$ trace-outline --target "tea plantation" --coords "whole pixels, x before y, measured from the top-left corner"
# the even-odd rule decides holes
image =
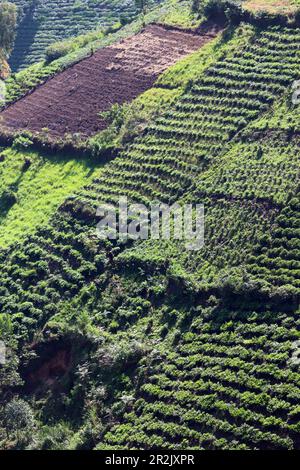
[[[295,23],[268,19],[263,21],[229,21],[214,39],[161,74],[152,88],[126,106],[113,108],[109,127],[85,142],[82,157],[38,150],[25,132],[0,155],[0,334],[10,350],[6,362],[0,369],[0,447],[4,449],[73,449],[272,450],[300,450],[300,187],[299,182],[300,148],[299,130],[300,106],[292,97],[300,71],[300,27]],[[102,203],[117,204],[121,195],[133,203],[203,203],[205,208],[205,246],[199,251],[188,251],[183,240],[100,240],[96,235],[97,207]],[[23,426],[15,429],[10,420],[15,409],[21,414]],[[9,90],[22,94],[12,77]],[[109,156],[105,160],[100,150],[105,149]]]
[[[11,2],[17,5],[19,12],[19,17],[15,47],[10,59],[10,64],[13,70],[16,71],[44,58],[46,48],[52,43],[67,38],[80,35],[92,30],[105,28],[121,21],[129,21],[134,18],[138,12],[137,6],[133,0],[126,1],[106,0],[85,0],[81,1],[69,0],[14,0]]]

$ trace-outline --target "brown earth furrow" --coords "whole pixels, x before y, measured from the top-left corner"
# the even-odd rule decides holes
[[[0,113],[1,127],[6,130],[13,132],[17,130],[26,129],[35,133],[47,128],[49,136],[53,138],[62,137],[67,133],[81,133],[85,138],[105,128],[107,124],[104,119],[99,116],[99,112],[108,111],[114,103],[121,104],[132,100],[152,86],[160,73],[190,53],[196,51],[219,32],[220,28],[213,25],[208,29],[198,34],[165,28],[159,25],[149,25],[140,33],[115,44],[99,50],[93,54],[53,77],[29,94],[13,104]]]

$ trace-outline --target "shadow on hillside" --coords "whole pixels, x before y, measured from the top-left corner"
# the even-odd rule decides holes
[[[10,66],[13,72],[17,72],[24,62],[29,52],[34,39],[38,29],[38,21],[34,18],[35,6],[33,3],[25,12],[25,14],[18,26],[17,31],[14,48],[9,61]]]
[[[10,210],[17,202],[17,197],[18,189],[23,177],[23,173],[22,173],[1,195],[0,193],[0,222],[6,218]]]

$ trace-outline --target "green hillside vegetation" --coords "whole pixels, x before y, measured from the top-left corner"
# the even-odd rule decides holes
[[[92,178],[97,167],[95,163],[66,156],[49,156],[30,151],[21,151],[9,149],[1,152],[0,165],[0,243],[1,247],[19,242],[27,235],[35,231],[36,227],[47,223],[49,218],[67,196],[71,194]]]
[[[13,102],[50,77],[88,56],[94,51],[112,44],[139,32],[145,25],[154,22],[160,22],[164,24],[189,28],[195,28],[200,22],[197,13],[191,13],[191,1],[170,0],[160,7],[154,8],[143,16],[139,16],[136,20],[122,27],[119,23],[103,30],[94,31],[66,41],[52,43],[46,51],[46,59],[32,65],[17,73],[14,73],[6,82],[7,91],[6,96],[6,104]]]
[[[6,2],[2,2],[0,5],[0,80],[5,80],[9,75],[10,69],[7,62],[8,57],[13,47],[15,36],[15,31],[17,19],[17,12],[16,7],[12,3]],[[0,107],[2,104],[2,97],[0,97]]]
[[[211,63],[219,56],[224,53],[224,43],[227,39],[220,35],[213,40],[206,44],[198,51],[179,61],[160,76],[153,87],[141,95],[132,102],[123,106],[115,105],[108,114],[111,123],[107,129],[89,139],[83,146],[90,151],[92,155],[101,155],[101,150],[108,149],[112,151],[125,147],[133,138],[143,133],[147,125],[156,117],[163,114],[168,108],[173,103],[183,94],[193,80]]]
[[[33,2],[30,0],[13,0],[19,11],[18,27],[16,41],[14,50],[10,60],[11,66],[14,71],[19,70],[27,66],[44,58],[46,48],[52,43],[56,41],[86,33],[87,31],[104,28],[120,22],[126,22],[131,21],[134,17],[139,12],[135,0],[130,0],[127,2],[119,2],[115,0],[88,0],[84,1],[66,0],[37,0]],[[156,2],[151,0],[148,3],[150,8]]]
[[[130,140],[144,132],[145,127],[156,116],[161,114],[183,93],[189,82],[221,53],[223,41],[222,37],[218,37],[193,54],[179,62],[162,74],[154,88],[147,91],[131,103],[122,107],[116,106],[111,113],[112,124],[105,131],[93,137],[84,146],[90,151],[78,161],[78,157],[72,157],[62,153],[56,157],[52,152],[48,155],[30,150],[32,143],[30,135],[26,132],[21,133],[15,140],[14,146],[19,149],[30,147],[26,152],[7,150],[2,153],[3,161],[0,165],[2,180],[2,192],[11,190],[16,201],[9,211],[3,209],[3,217],[0,227],[0,246],[4,247],[21,240],[29,234],[34,233],[38,226],[47,222],[49,218],[66,197],[92,179],[92,175],[101,174],[97,169],[103,167],[102,158],[96,156],[109,148],[113,155],[115,148],[121,148],[126,146]],[[27,170],[25,160],[30,162]],[[21,71],[18,75],[26,73]],[[8,80],[8,91],[10,84]]]
[[[299,449],[300,417],[299,407],[300,389],[300,266],[299,105],[292,103],[292,84],[300,75],[300,28],[295,24],[255,24],[251,21],[231,24],[222,35],[164,73],[154,87],[128,106],[111,110],[111,127],[91,140],[94,146],[110,145],[113,158],[99,169],[84,161],[43,157],[32,151],[6,150],[0,166],[0,188],[7,210],[0,220],[0,240],[5,248],[0,251],[0,333],[10,348],[8,360],[0,370],[0,447],[7,449],[126,449],[284,450]],[[120,196],[127,196],[130,201],[148,203],[152,201],[205,203],[205,247],[198,252],[186,250],[183,241],[167,240],[122,241],[100,240],[96,237],[97,207],[102,202],[116,203]],[[14,427],[11,419],[16,409],[22,418],[22,429]],[[16,241],[21,233],[25,236],[21,243],[10,247],[10,236]],[[14,175],[19,175],[15,201],[11,190],[16,181]],[[41,187],[52,182],[54,186],[43,196]],[[33,161],[25,171],[24,166],[28,157]],[[26,216],[23,223],[18,222],[22,210]]]

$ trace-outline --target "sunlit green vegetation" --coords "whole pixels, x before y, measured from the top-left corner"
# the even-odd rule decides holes
[[[44,449],[119,449],[290,450],[299,448],[300,416],[299,409],[300,387],[300,280],[299,105],[292,103],[292,84],[300,74],[300,29],[294,26],[256,26],[242,23],[228,28],[222,35],[163,74],[153,88],[129,105],[111,109],[111,127],[93,139],[93,146],[110,145],[113,159],[99,170],[86,161],[38,155],[32,151],[6,150],[0,158],[0,195],[5,211],[0,212],[0,242],[8,248],[0,251],[0,333],[11,346],[11,357],[0,373],[0,384],[5,391],[0,398],[0,447],[9,448]],[[100,202],[117,203],[120,196],[127,196],[130,201],[148,203],[152,201],[205,203],[205,247],[197,252],[186,250],[182,241],[100,241],[96,235],[96,209]],[[22,430],[15,430],[10,416],[17,411],[25,423]],[[25,239],[16,246],[8,246],[11,240],[18,241],[21,231]],[[19,360],[25,381],[23,389],[17,365]],[[61,368],[51,376],[51,360]],[[34,349],[40,360],[31,360]]]
[[[27,235],[35,231],[36,227],[45,224],[64,199],[90,180],[94,176],[97,166],[92,162],[72,158],[68,156],[44,156],[32,151],[21,151],[8,149],[1,152],[0,171],[0,199],[1,203],[0,214],[0,246],[4,247],[10,244],[19,242]]]
[[[154,22],[162,22],[166,24],[172,23],[173,15],[177,15],[182,8],[188,11],[190,7],[190,0],[182,2],[171,0],[162,6],[152,9],[142,17],[140,16],[134,21],[122,27],[121,23],[115,23],[110,27],[91,32],[69,40],[58,42],[56,37],[55,42],[51,43],[45,53],[51,61],[45,60],[35,63],[18,72],[13,74],[6,82],[6,103],[12,102],[24,95],[39,84],[43,82],[48,78],[91,54],[91,50],[95,51],[100,48],[110,45],[118,41],[137,33],[147,24]],[[195,19],[199,16],[194,13],[195,22],[201,21]],[[184,27],[190,26],[187,22]]]

